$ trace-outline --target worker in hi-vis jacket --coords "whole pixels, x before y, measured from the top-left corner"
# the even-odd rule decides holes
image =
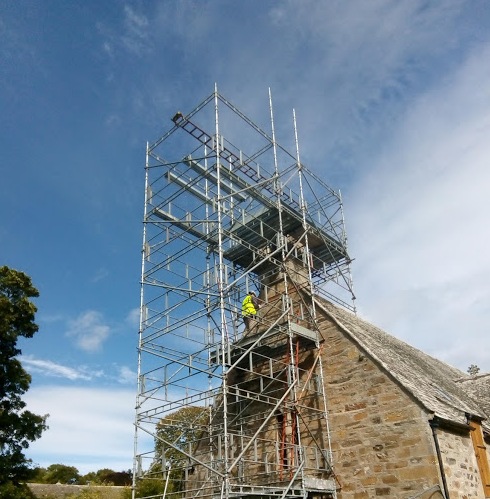
[[[242,303],[242,314],[245,326],[245,332],[249,332],[255,324],[257,312],[260,307],[256,294],[252,289],[244,299]]]

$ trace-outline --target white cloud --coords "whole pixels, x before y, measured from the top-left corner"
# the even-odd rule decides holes
[[[385,145],[383,153],[371,161],[373,169],[360,178],[355,190],[349,194],[347,209],[351,214],[349,228],[352,244],[351,249],[357,261],[353,271],[361,312],[366,312],[369,318],[419,347],[462,369],[473,363],[481,364],[482,370],[490,370],[490,339],[486,333],[486,325],[490,319],[490,285],[490,258],[486,249],[490,243],[487,218],[490,209],[488,160],[490,153],[490,69],[487,63],[490,57],[490,46],[477,49],[460,68],[445,80],[444,84],[421,96],[414,104],[396,133],[393,142]],[[462,347],[465,342],[479,347],[472,349]]]
[[[39,375],[48,377],[61,378],[71,381],[86,381],[103,380],[111,382],[115,381],[119,384],[128,385],[136,385],[136,380],[137,376],[136,371],[125,365],[112,364],[112,370],[97,369],[93,366],[79,365],[75,367],[64,365],[48,360],[37,358],[32,355],[22,355],[20,359],[24,368],[31,374]]]
[[[136,55],[140,55],[147,52],[151,47],[150,40],[148,36],[148,28],[149,22],[147,18],[144,14],[138,13],[127,4],[124,8],[124,16],[125,14],[124,24],[126,29],[121,38],[123,44],[128,51]]]
[[[76,343],[83,351],[91,352],[100,351],[104,342],[108,337],[110,333],[110,327],[104,323],[103,315],[96,311],[90,310],[83,313],[77,318],[75,320],[69,321],[68,331],[66,332],[66,336],[75,338]]]
[[[127,366],[120,366],[119,369],[118,382],[122,384],[135,384],[137,375],[136,372]]]
[[[72,381],[79,380],[90,380],[94,378],[94,376],[100,376],[101,372],[97,373],[90,369],[81,367],[75,368],[70,367],[53,362],[49,360],[37,359],[31,355],[29,356],[22,356],[21,361],[23,365],[29,373],[35,373],[55,377],[67,379]]]
[[[105,122],[106,126],[110,128],[114,128],[120,126],[121,122],[121,118],[116,114],[112,114],[106,118]]]
[[[28,409],[37,414],[50,414],[47,423],[49,428],[38,441],[31,444],[26,455],[42,466],[58,463],[75,466],[82,474],[104,468],[109,468],[117,471],[126,470],[132,467],[133,453],[135,390],[109,389],[73,388],[54,386],[32,387],[25,397]]]
[[[126,318],[126,322],[130,325],[134,327],[139,327],[140,313],[140,309],[138,308],[133,308],[128,314]]]
[[[92,276],[91,281],[92,283],[96,283],[104,279],[109,275],[109,271],[106,268],[102,267],[102,268],[97,269],[94,275]]]
[[[117,56],[130,54],[139,57],[152,52],[153,48],[153,44],[151,36],[150,21],[144,14],[137,12],[131,5],[125,5],[122,12],[123,20],[121,25],[115,28],[113,24],[98,21],[95,26],[101,38],[100,45],[102,54],[106,56],[111,62],[115,61]],[[113,81],[113,75],[110,73],[109,81]]]
[[[106,41],[102,43],[102,48],[105,53],[110,57],[112,58],[113,56],[113,48],[110,42]]]

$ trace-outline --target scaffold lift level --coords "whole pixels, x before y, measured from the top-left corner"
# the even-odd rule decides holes
[[[249,119],[216,90],[189,113],[171,113],[168,131],[148,147],[146,155],[137,397],[135,423],[133,497],[204,498],[336,498],[338,487],[331,450],[322,364],[322,335],[317,323],[313,295],[317,295],[354,311],[354,299],[341,196],[301,162],[295,115],[293,111],[293,154],[277,142],[270,91],[268,117],[270,133]],[[245,329],[242,318],[242,301],[250,290],[257,292],[259,310]]]

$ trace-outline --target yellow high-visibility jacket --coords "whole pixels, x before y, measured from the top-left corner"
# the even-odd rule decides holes
[[[256,306],[255,308],[254,300],[252,295],[248,294],[244,299],[242,303],[242,315],[245,316],[256,315],[257,313]]]

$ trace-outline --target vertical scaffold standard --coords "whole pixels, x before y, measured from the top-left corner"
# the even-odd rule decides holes
[[[300,161],[295,114],[293,124],[294,155],[276,141],[271,99],[269,94],[270,133],[263,131],[216,90],[190,113],[177,112],[172,119],[173,125],[159,140],[147,146],[138,363],[138,386],[135,424],[133,497],[204,498],[335,498],[338,488],[331,451],[322,365],[322,338],[316,319],[313,295],[318,295],[352,310],[354,301],[341,197]],[[241,303],[251,290],[257,292],[258,310],[244,328]]]

